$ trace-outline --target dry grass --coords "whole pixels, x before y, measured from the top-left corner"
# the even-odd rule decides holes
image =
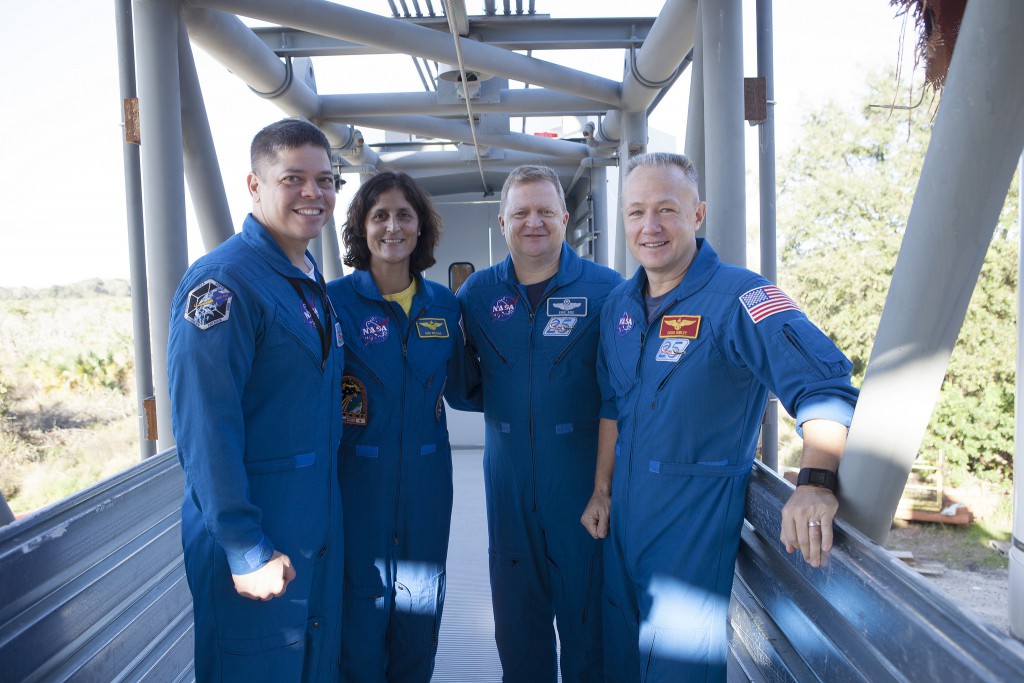
[[[48,505],[132,465],[138,458],[138,434],[133,379],[130,300],[125,294],[106,294],[92,282],[56,291],[3,293],[7,298],[0,299],[0,488],[17,516]]]

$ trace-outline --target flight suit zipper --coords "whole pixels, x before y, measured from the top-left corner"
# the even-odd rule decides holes
[[[552,364],[552,368],[549,372],[549,380],[553,378],[553,370],[564,358],[568,353],[585,334],[588,329],[599,319],[599,316],[593,316],[575,333],[569,343],[555,359]]]

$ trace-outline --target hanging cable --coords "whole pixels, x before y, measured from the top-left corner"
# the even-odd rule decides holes
[[[488,186],[484,172],[475,130],[474,118],[468,91],[468,82],[461,48],[460,37],[456,25],[454,15],[454,0],[445,0],[445,12],[450,31],[454,41],[458,66],[466,104],[468,120],[474,147],[474,153],[477,161],[485,197],[491,193]]]

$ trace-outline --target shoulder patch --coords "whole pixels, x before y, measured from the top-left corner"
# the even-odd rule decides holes
[[[752,289],[739,296],[739,300],[754,324],[758,323],[774,314],[789,310],[801,310],[795,302],[779,288],[775,286],[768,285]]]
[[[419,338],[448,338],[449,334],[445,318],[422,318],[416,320],[416,330]]]
[[[368,408],[366,390],[364,384],[356,377],[349,375],[344,375],[341,380],[342,398],[342,410],[343,424],[356,425],[366,425],[368,421]]]
[[[229,320],[231,304],[234,294],[225,286],[213,279],[207,279],[189,292],[184,318],[201,330],[206,330],[215,325]]]

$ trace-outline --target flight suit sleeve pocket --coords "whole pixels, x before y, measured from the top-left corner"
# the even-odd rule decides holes
[[[316,454],[312,452],[289,457],[263,460],[251,461],[245,463],[246,471],[251,474],[264,474],[298,469],[314,465],[316,461]]]
[[[852,365],[846,357],[825,334],[806,318],[800,317],[788,321],[778,333],[780,345],[786,349],[788,357],[800,368],[813,374],[819,379],[826,379],[841,376],[850,372]]]

